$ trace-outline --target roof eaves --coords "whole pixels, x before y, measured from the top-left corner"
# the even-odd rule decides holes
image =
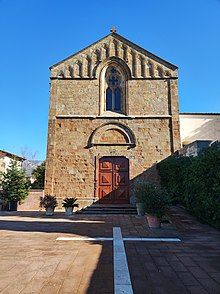
[[[211,113],[200,112],[196,113],[198,112],[182,112],[178,114],[183,115],[220,115],[220,113],[213,113],[209,112]]]
[[[6,155],[7,156],[8,154],[9,157],[18,159],[22,161],[26,160],[26,159],[22,157],[9,152],[4,150],[0,150],[0,152]]]

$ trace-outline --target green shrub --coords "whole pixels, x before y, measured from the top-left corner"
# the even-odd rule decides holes
[[[140,200],[143,204],[144,208],[144,210],[147,214],[154,215],[160,218],[167,213],[170,202],[170,198],[168,196],[167,192],[163,189],[161,189],[154,185],[150,183],[146,182],[142,181],[144,182],[140,182],[136,183],[134,189],[136,198]]]
[[[220,228],[220,150],[216,147],[209,147],[202,152],[196,157],[170,157],[158,164],[158,169],[161,180],[161,186],[167,189],[168,193],[171,195],[174,202],[182,204],[194,215],[204,222],[212,225],[217,228]]]
[[[184,192],[184,182],[186,177],[187,179],[187,170],[191,163],[191,158],[187,157],[183,157],[171,156],[158,164],[157,166],[161,179],[161,186],[166,189],[170,196],[173,204],[180,203],[182,202],[182,200]]]

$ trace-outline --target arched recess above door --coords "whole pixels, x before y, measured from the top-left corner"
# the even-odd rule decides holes
[[[94,130],[89,139],[87,147],[89,148],[93,146],[127,146],[131,148],[135,147],[136,145],[136,141],[135,136],[131,129],[128,127],[122,124],[118,123],[105,123]]]

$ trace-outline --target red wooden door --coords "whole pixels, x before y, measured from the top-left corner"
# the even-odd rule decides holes
[[[99,160],[99,202],[109,204],[122,204],[129,203],[129,162],[127,158],[123,157],[104,157]]]

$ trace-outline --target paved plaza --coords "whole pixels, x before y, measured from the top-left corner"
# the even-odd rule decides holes
[[[44,212],[0,212],[0,292],[9,294],[18,293],[107,293],[114,293],[114,269],[113,240],[96,240],[97,237],[113,238],[113,228],[117,227],[121,229],[132,287],[134,293],[196,293],[200,294],[207,293],[220,293],[220,232],[206,225],[201,224],[187,214],[180,208],[173,208],[171,222],[163,224],[162,230],[149,230],[145,218],[132,215],[75,215],[68,217],[58,211],[53,217],[46,217]],[[149,238],[153,237],[174,238],[180,238],[182,242],[140,241],[128,241],[123,238]],[[58,240],[63,237],[78,238],[78,240]]]

